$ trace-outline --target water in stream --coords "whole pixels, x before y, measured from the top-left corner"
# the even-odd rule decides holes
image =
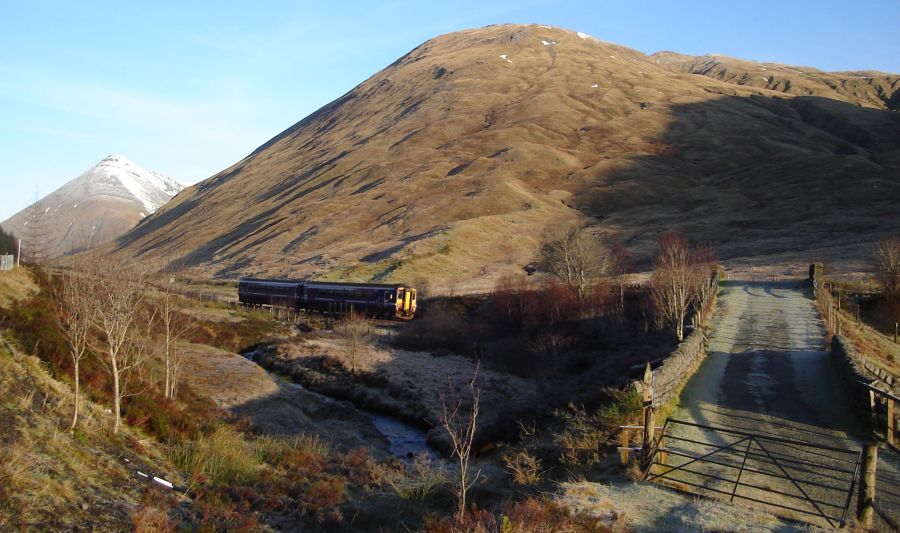
[[[436,459],[437,455],[433,449],[427,445],[425,433],[395,419],[383,416],[373,415],[372,420],[377,429],[385,436],[389,443],[389,451],[391,455],[404,460],[410,460],[417,455],[426,454],[432,459]]]
[[[432,459],[437,459],[439,455],[427,444],[425,432],[408,425],[396,419],[386,416],[372,414],[357,407],[360,411],[369,415],[375,427],[385,438],[388,442],[389,453],[393,456],[405,461],[411,461],[416,455],[425,454]],[[283,380],[288,383],[291,388],[304,389],[302,385],[274,373],[268,372],[273,376]],[[265,347],[259,347],[243,355],[249,360],[256,363],[255,358]],[[334,399],[320,393],[314,393],[327,403],[336,401]]]

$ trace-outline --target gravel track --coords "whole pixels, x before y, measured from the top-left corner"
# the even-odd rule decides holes
[[[851,413],[824,346],[825,330],[807,285],[799,282],[735,282],[724,283],[719,293],[719,303],[706,359],[687,383],[672,417],[680,420],[858,452],[862,444],[862,431]],[[854,470],[856,457],[849,454],[763,440],[751,443],[744,442],[710,457],[719,462],[739,467],[749,449],[741,482],[760,487],[740,486],[736,494],[785,505],[816,514],[820,510],[833,517],[840,516],[852,474],[838,470]],[[740,436],[682,425],[672,427],[668,448],[695,456],[713,452],[713,445],[724,446],[741,440]],[[879,506],[894,520],[898,520],[897,460],[892,451],[881,450],[879,485]],[[680,471],[668,475],[672,478],[731,493],[734,483]],[[734,480],[739,468],[695,463],[691,468],[709,475]],[[798,511],[787,515],[827,527],[827,521]],[[670,465],[684,464],[688,459],[670,454]],[[706,445],[687,442],[676,437],[711,443]],[[813,504],[805,499],[801,492],[818,501]],[[778,478],[767,473],[791,477],[794,481]],[[847,516],[853,516],[855,498]],[[798,460],[820,466],[801,465]]]

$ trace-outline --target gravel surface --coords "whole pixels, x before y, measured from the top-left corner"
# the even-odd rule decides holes
[[[863,433],[853,417],[824,347],[825,331],[808,287],[801,282],[734,282],[723,283],[707,357],[686,385],[672,418],[690,422],[835,448],[827,450],[768,440],[742,441],[743,436],[670,423],[669,449],[694,456],[711,453],[719,446],[735,445],[712,455],[710,459],[733,467],[695,462],[688,467],[707,476],[681,471],[668,474],[673,479],[731,493],[740,465],[745,464],[736,495],[796,508],[792,511],[778,513],[828,527],[829,523],[815,514],[840,518],[846,498]],[[894,520],[898,520],[896,455],[882,449],[879,470],[880,507]],[[689,459],[670,453],[669,465],[685,464]],[[856,502],[852,500],[848,517],[852,517]],[[760,505],[746,499],[736,498],[743,503]],[[691,443],[685,438],[709,444]],[[850,450],[849,455],[835,449]],[[817,502],[810,502],[804,494]]]

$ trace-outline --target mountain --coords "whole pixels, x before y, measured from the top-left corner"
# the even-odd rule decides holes
[[[108,242],[130,229],[143,218],[153,213],[180,191],[184,187],[173,179],[156,172],[144,169],[120,155],[110,155],[88,170],[61,187],[2,223],[2,227],[23,239],[23,257],[33,253],[45,258],[55,257]]]
[[[313,276],[359,280],[429,280],[432,284],[454,287],[493,280],[535,261],[542,244],[563,226],[578,224],[624,242],[645,266],[659,234],[672,228],[692,239],[711,242],[726,261],[778,254],[824,257],[844,247],[866,243],[900,227],[900,116],[887,108],[897,92],[885,99],[857,96],[852,92],[802,95],[685,72],[674,56],[654,57],[577,32],[542,25],[502,25],[458,32],[430,39],[339,98],[295,124],[229,168],[188,189],[117,241],[123,255],[166,259],[174,266],[207,275]]]
[[[765,63],[743,60],[715,54],[700,56],[691,56],[665,51],[651,55],[660,65],[687,73],[703,75],[733,84],[771,90],[797,96],[819,96],[869,107],[896,110],[900,110],[900,75],[871,71],[829,73],[808,67],[797,67],[774,63]]]

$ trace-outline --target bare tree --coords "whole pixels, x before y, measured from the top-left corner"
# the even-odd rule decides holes
[[[873,260],[876,277],[882,283],[885,293],[888,297],[900,297],[900,236],[895,236],[883,240],[878,243],[873,251]]]
[[[452,449],[452,455],[458,459],[459,465],[459,476],[457,490],[457,516],[460,520],[465,513],[467,494],[469,490],[479,480],[481,473],[479,469],[470,479],[469,470],[480,405],[481,388],[476,383],[480,366],[480,362],[476,367],[472,378],[467,385],[470,397],[470,406],[464,415],[464,400],[455,395],[452,382],[448,375],[448,386],[449,394],[453,400],[441,393],[441,400],[442,414],[438,420],[448,435]]]
[[[178,342],[192,329],[193,324],[189,317],[182,312],[178,304],[179,298],[177,287],[168,280],[164,280],[159,287],[161,295],[158,305],[158,314],[162,331],[162,348],[165,367],[165,373],[164,394],[166,398],[175,399],[177,395],[181,369],[184,357],[184,351],[178,349]]]
[[[667,232],[659,238],[657,254],[654,262],[655,268],[651,278],[650,286],[652,301],[659,315],[674,328],[677,339],[680,343],[684,338],[684,321],[690,305],[697,300],[698,278],[694,252],[688,242],[683,239],[675,232]]]
[[[619,296],[619,305],[620,309],[624,310],[625,300],[625,279],[626,275],[633,271],[633,262],[631,254],[624,246],[621,241],[616,241],[613,248],[613,255],[614,259],[612,269],[612,273],[618,278]]]
[[[74,383],[74,402],[72,419],[69,430],[74,430],[78,422],[80,403],[80,363],[88,352],[90,337],[94,323],[95,303],[90,279],[80,272],[73,268],[70,272],[60,275],[58,281],[53,290],[53,297],[60,307],[60,311],[55,318],[65,339],[73,365]]]
[[[30,206],[27,220],[23,230],[27,261],[33,265],[40,265],[49,259],[51,252],[51,233],[47,225],[47,216],[48,208],[43,208],[38,197],[38,193],[35,189],[35,202]]]
[[[358,368],[360,356],[366,345],[370,342],[373,328],[372,320],[364,315],[351,310],[347,315],[338,322],[336,330],[345,340],[350,369],[351,374],[355,374]]]
[[[583,300],[592,281],[597,277],[609,273],[614,264],[613,255],[609,248],[603,244],[601,240],[582,228],[567,230],[544,246],[542,250],[542,256],[547,269],[562,282],[575,291],[578,296],[579,300]]]
[[[698,311],[701,312],[712,299],[717,288],[717,284],[713,283],[717,271],[715,251],[709,243],[702,243],[693,248],[692,253],[692,270],[694,275],[695,301]]]
[[[152,346],[149,340],[149,334],[156,317],[155,312],[144,305],[145,293],[145,273],[135,265],[96,260],[89,272],[93,281],[95,304],[94,325],[100,333],[98,345],[98,357],[108,372],[112,381],[114,426],[113,433],[117,433],[120,425],[123,398],[137,393],[129,393],[129,388],[150,356]]]
[[[551,329],[539,334],[528,342],[528,346],[531,351],[536,354],[542,356],[545,361],[549,361],[551,365],[554,369],[558,367],[563,352],[567,346],[568,342],[567,338]]]

